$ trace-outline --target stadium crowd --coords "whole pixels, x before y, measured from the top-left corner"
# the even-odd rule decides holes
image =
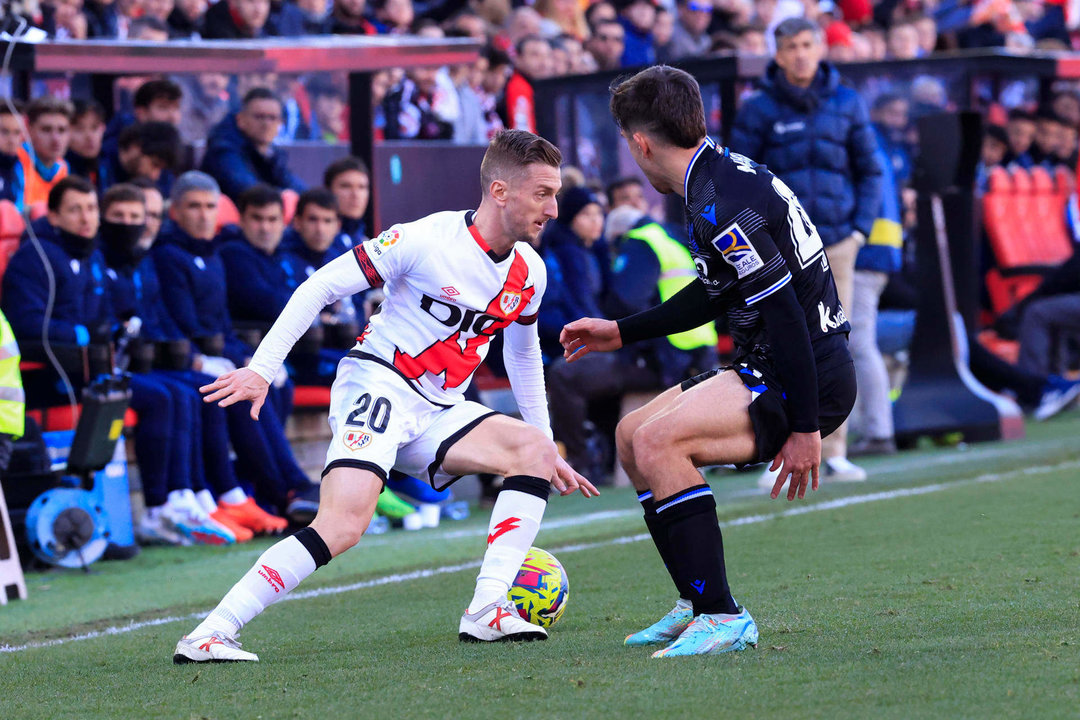
[[[141,542],[235,542],[309,520],[318,506],[318,487],[302,471],[284,435],[296,385],[329,385],[377,297],[329,306],[297,346],[256,423],[245,408],[201,404],[197,387],[245,362],[300,281],[363,240],[371,177],[363,161],[348,156],[326,166],[321,186],[310,188],[291,170],[284,144],[296,140],[347,143],[349,123],[343,77],[315,73],[297,78],[206,73],[119,80],[116,106],[107,112],[68,75],[34,78],[34,100],[24,105],[0,103],[0,197],[35,218],[28,228],[45,250],[49,271],[32,243],[23,242],[6,267],[0,303],[27,360],[45,360],[41,340],[49,273],[57,283],[48,338],[78,386],[104,367],[106,347],[134,316],[142,322],[132,355],[135,452],[148,509],[137,529]],[[13,3],[2,27],[13,31],[20,16],[56,39],[228,39],[338,34],[476,38],[485,47],[472,65],[376,72],[371,85],[377,139],[439,139],[480,145],[503,126],[536,131],[533,83],[541,79],[639,66],[733,49],[775,55],[758,91],[743,98],[730,148],[768,165],[801,198],[826,247],[848,320],[861,390],[849,447],[842,432],[824,450],[825,479],[859,481],[867,476],[847,456],[895,452],[890,401],[898,384],[883,356],[902,357],[911,335],[917,296],[910,236],[915,226],[913,118],[947,104],[931,80],[906,92],[877,92],[870,103],[844,83],[834,61],[912,59],[942,49],[999,46],[1020,50],[1071,46],[1064,5],[1054,2],[715,0],[540,1],[515,7],[507,0],[336,0],[25,0]],[[660,390],[718,364],[718,330],[711,326],[567,365],[557,338],[564,323],[582,317],[623,317],[669,298],[696,275],[683,230],[650,205],[642,181],[629,176],[604,185],[566,166],[558,216],[539,241],[550,279],[540,323],[554,431],[572,464],[595,479],[605,479],[614,464],[613,431],[621,397]],[[1050,350],[1057,336],[1080,328],[1080,290],[1075,258],[996,323],[1000,334],[1020,339],[1020,362],[1008,364],[973,340],[972,370],[991,388],[1009,390],[1040,418],[1064,408],[1080,391]],[[1080,96],[1065,90],[1045,105],[994,106],[983,148],[983,184],[995,166],[1077,170]],[[54,380],[26,378],[28,402],[39,407],[64,402]],[[844,322],[823,311],[821,322]]]

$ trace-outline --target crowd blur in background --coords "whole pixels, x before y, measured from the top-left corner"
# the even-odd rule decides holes
[[[344,76],[322,73],[296,76],[205,74],[119,78],[110,112],[90,98],[78,75],[35,76],[30,103],[0,106],[0,196],[21,211],[40,210],[32,228],[47,247],[62,300],[54,306],[54,344],[79,349],[110,341],[129,318],[139,316],[144,327],[133,404],[146,409],[133,436],[148,510],[139,527],[144,542],[239,541],[306,520],[317,509],[318,488],[300,469],[283,436],[296,385],[326,385],[379,298],[362,297],[327,308],[290,358],[259,421],[198,403],[197,387],[213,376],[244,364],[297,285],[322,265],[364,239],[371,177],[363,162],[350,156],[330,164],[315,188],[293,173],[285,145],[299,141],[345,144],[351,127]],[[951,107],[942,81],[930,77],[854,89],[844,80],[842,62],[912,59],[955,48],[1005,47],[1018,52],[1073,48],[1076,26],[1063,3],[1048,1],[808,0],[537,0],[532,5],[493,0],[25,0],[11,3],[1,28],[13,32],[23,20],[55,39],[233,39],[336,34],[474,38],[484,47],[473,64],[374,73],[372,88],[376,140],[443,140],[480,145],[505,126],[536,131],[535,81],[738,51],[774,56],[763,78],[741,95],[730,148],[768,165],[798,195],[823,238],[852,331],[860,389],[849,445],[843,432],[824,447],[826,480],[861,481],[867,474],[848,457],[896,452],[891,415],[918,300],[913,251],[917,117]],[[626,405],[716,365],[725,349],[722,324],[567,365],[557,339],[563,323],[584,316],[619,318],[665,300],[696,276],[683,231],[637,176],[605,177],[567,165],[558,216],[538,241],[550,277],[540,321],[554,431],[572,464],[601,483],[614,472],[613,429]],[[1019,357],[1004,358],[981,347],[972,328],[972,370],[988,387],[1010,393],[1039,419],[1065,408],[1080,391],[1067,377],[1077,358],[1057,341],[1080,328],[1080,273],[1073,258],[1022,302],[989,318],[1002,337],[1019,340]],[[1041,106],[1022,88],[1007,88],[988,105],[981,184],[997,165],[1062,171],[1075,198],[1080,95],[1066,86]],[[39,356],[44,287],[40,256],[24,242],[7,267],[0,304],[28,358]],[[48,385],[28,388],[28,400],[46,405]],[[492,352],[490,373],[499,376],[498,352]]]

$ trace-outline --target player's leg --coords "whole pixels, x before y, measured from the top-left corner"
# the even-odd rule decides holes
[[[173,662],[242,661],[259,659],[256,655],[241,650],[235,638],[242,627],[267,607],[281,599],[314,571],[357,543],[369,524],[384,481],[372,471],[353,467],[338,466],[331,469],[323,479],[319,511],[311,525],[272,546],[263,553],[248,572],[233,586],[214,610],[190,633],[177,644]]]
[[[507,594],[537,534],[546,506],[557,455],[555,444],[539,430],[521,421],[497,414],[477,417],[477,423],[447,449],[441,463],[441,474],[452,476],[483,472],[503,475],[505,481],[492,509],[485,553],[473,596],[459,625],[459,638],[466,641],[521,640],[545,639],[546,631],[521,619],[508,606]],[[455,422],[451,413],[465,414],[484,410],[473,403],[464,403],[447,412],[442,424]]]
[[[716,504],[710,489],[696,468],[704,465],[749,462],[757,458],[758,448],[750,412],[751,392],[737,373],[726,370],[686,390],[665,409],[644,421],[632,435],[635,465],[654,496],[657,534],[666,540],[680,592],[691,596],[695,618],[672,645],[656,654],[661,656],[735,650],[757,642],[757,630],[750,615],[738,607],[731,596],[726,575],[722,536],[716,514]]]

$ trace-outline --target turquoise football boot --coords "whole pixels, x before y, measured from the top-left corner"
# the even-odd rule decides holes
[[[646,629],[627,636],[624,642],[626,646],[641,646],[671,642],[677,638],[690,625],[694,618],[691,602],[680,598],[673,609],[658,621]]]
[[[738,615],[722,614],[699,614],[673,643],[667,647],[654,653],[653,658],[698,655],[717,654],[742,650],[749,646],[756,647],[758,640],[758,630],[755,622],[745,608],[741,607]]]

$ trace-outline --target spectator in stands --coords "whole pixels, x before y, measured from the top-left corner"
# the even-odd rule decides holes
[[[106,133],[105,152],[112,150],[110,146],[116,140],[123,129],[138,122],[164,122],[179,128],[182,117],[182,90],[178,84],[168,79],[153,79],[142,83],[135,92],[133,99],[133,113],[119,113],[110,123]]]
[[[1017,365],[1030,372],[1042,375],[1059,375],[1065,370],[1070,340],[1080,339],[1080,253],[1074,253],[1070,258],[1047,275],[1037,289],[1003,314],[995,325],[1003,337],[1014,337],[1021,342]]]
[[[19,147],[16,153],[18,160],[15,164],[11,194],[17,207],[22,210],[36,203],[46,202],[52,187],[70,173],[65,158],[70,140],[70,126],[73,108],[70,102],[47,96],[34,100],[27,106],[25,116],[30,138]]]
[[[270,0],[270,12],[265,27],[265,32],[268,36],[279,37],[299,37],[309,34],[318,34],[308,32],[306,21],[308,16],[293,2],[286,0]]]
[[[675,21],[674,16],[664,6],[658,6],[656,12],[656,18],[652,29],[653,39],[653,47],[659,62],[664,62],[669,55],[671,43],[674,31]]]
[[[412,0],[373,0],[372,5],[373,24],[379,34],[405,34],[409,32],[415,17]]]
[[[768,54],[768,47],[764,30],[759,26],[755,25],[751,25],[741,29],[738,34],[736,44],[736,49],[746,53],[750,53],[760,55]]]
[[[152,246],[160,231],[164,216],[164,197],[155,184],[147,178],[136,178],[130,184],[139,188],[142,193],[146,210],[146,218],[142,242],[148,250]]]
[[[823,308],[821,322],[843,322],[852,305],[853,274],[857,252],[869,235],[881,204],[881,169],[875,157],[877,146],[864,102],[854,90],[842,84],[838,70],[822,58],[824,49],[819,28],[804,18],[790,18],[780,23],[774,32],[778,50],[763,79],[761,89],[746,99],[736,118],[730,148],[764,164],[787,184],[800,200],[820,236],[836,282],[841,308]],[[865,472],[846,459],[846,432],[843,426],[823,441],[821,475],[824,480],[865,480]]]
[[[377,30],[367,17],[366,10],[366,0],[333,0],[331,32],[335,34],[372,35],[377,34]]]
[[[330,164],[324,172],[323,185],[332,192],[336,200],[340,219],[341,231],[348,239],[351,247],[367,239],[366,228],[364,219],[370,198],[370,175],[367,166],[361,159],[349,156]]]
[[[292,189],[301,193],[305,188],[304,182],[289,170],[285,151],[273,145],[283,121],[283,106],[277,95],[265,88],[254,88],[244,96],[240,110],[228,116],[210,132],[201,169],[219,182],[223,192],[231,198],[235,198],[246,189],[260,182],[282,189]]]
[[[1066,122],[1054,113],[1052,109],[1047,107],[1040,110],[1036,115],[1035,130],[1033,140],[1026,154],[1017,158],[1017,163],[1026,168],[1037,166],[1042,166],[1050,169],[1059,162],[1059,154],[1069,152],[1063,145]],[[1070,169],[1076,169],[1074,164]]]
[[[632,207],[644,214],[648,212],[648,204],[644,195],[644,185],[638,177],[627,176],[616,180],[609,184],[606,190],[608,201],[608,207],[612,210],[621,207]],[[609,234],[613,239],[618,237],[623,233]]]
[[[448,35],[453,31],[460,33],[459,37],[468,37],[485,44],[491,32],[489,23],[475,11],[468,8],[464,8],[451,17],[445,25]]]
[[[981,158],[985,170],[997,166],[1003,165],[1008,153],[1008,134],[1004,127],[997,125],[989,125],[984,136],[981,152]]]
[[[94,186],[99,186],[99,165],[103,139],[106,128],[103,109],[95,100],[79,100],[74,103],[73,121],[71,128],[69,148],[65,158],[68,164],[70,173],[88,179]]]
[[[239,195],[236,202],[240,216],[239,231],[226,236],[224,231],[220,251],[226,278],[243,278],[243,281],[229,282],[227,288],[229,313],[236,327],[257,326],[262,334],[266,332],[288,302],[296,283],[290,283],[280,246],[285,227],[283,202],[279,190],[264,184],[256,184]]]
[[[296,0],[296,7],[302,12],[302,21],[303,35],[320,35],[332,33],[331,5],[337,5],[329,0]]]
[[[548,36],[565,34],[583,41],[589,37],[589,28],[581,4],[574,0],[537,0],[534,5],[535,8],[547,24],[551,25],[553,32],[547,33]]]
[[[488,46],[481,54],[478,66],[482,68],[480,72],[481,77],[477,86],[477,91],[480,96],[486,125],[487,138],[491,138],[499,130],[504,129],[505,125],[499,112],[499,105],[509,78],[512,72],[512,65],[508,54],[492,46]]]
[[[886,40],[889,59],[898,60],[908,60],[917,58],[923,53],[919,43],[919,33],[914,25],[906,22],[893,24],[887,31]]]
[[[159,43],[163,43],[169,41],[169,29],[166,23],[156,18],[150,17],[141,17],[131,22],[128,31],[128,39],[145,41]]]
[[[52,312],[48,319],[48,340],[54,351],[78,388],[90,379],[83,372],[83,350],[92,344],[100,348],[107,344],[112,326],[112,311],[105,289],[105,262],[95,243],[99,225],[98,199],[94,188],[84,179],[74,176],[58,179],[48,191],[48,214],[34,223],[33,228],[53,275],[55,291],[52,301]],[[12,257],[5,272],[0,306],[11,324],[25,360],[46,361],[42,340],[50,298],[50,281],[35,244],[25,240]]]
[[[348,136],[345,95],[341,89],[329,82],[313,82],[308,84],[308,93],[311,103],[311,138],[332,144],[343,142]]]
[[[622,24],[614,20],[599,20],[593,35],[586,43],[586,49],[593,57],[599,70],[613,70],[621,68],[626,34]]]
[[[100,164],[99,187],[104,190],[117,183],[128,182],[136,178],[145,178],[155,183],[163,195],[170,190],[175,179],[171,170],[177,163],[176,151],[180,143],[179,133],[173,125],[162,122],[146,122],[129,126],[122,131],[117,142],[115,153],[104,156]]]
[[[668,51],[668,58],[674,60],[685,57],[695,57],[707,54],[710,50],[711,40],[708,30],[712,20],[713,4],[707,0],[676,0],[678,18],[673,31],[671,45]]]
[[[484,99],[474,86],[475,68],[474,63],[460,63],[443,68],[439,71],[444,80],[444,84],[455,92],[459,112],[454,120],[452,137],[455,142],[465,144],[486,144],[488,140],[488,125],[485,113]],[[454,31],[455,36],[460,31]]]
[[[270,0],[220,0],[206,11],[203,23],[202,36],[206,39],[219,39],[236,40],[266,37],[266,25],[270,15]]]
[[[175,0],[175,7],[170,13],[167,20],[171,32],[171,36],[175,38],[193,38],[201,35],[203,23],[208,6],[208,0]]]
[[[240,341],[234,333],[227,305],[227,284],[223,262],[216,250],[214,235],[220,191],[212,177],[192,170],[178,178],[171,197],[170,217],[152,251],[156,271],[161,280],[162,296],[169,315],[184,336],[192,340],[199,349],[192,367],[195,371],[217,376],[243,365],[250,359],[251,349]],[[258,422],[254,422],[245,408],[227,410],[230,437],[239,457],[237,472],[241,480],[255,486],[258,503],[274,508],[297,523],[310,521],[317,509],[318,491],[296,463],[284,434],[280,411],[288,403],[271,391],[271,401],[264,406]],[[284,371],[275,380],[274,387],[279,390],[288,384]]]
[[[635,67],[655,64],[656,60],[652,30],[656,17],[657,4],[652,0],[616,0],[615,6],[619,14],[618,20],[625,30],[625,43],[621,63],[621,67]]]
[[[189,145],[205,141],[212,128],[223,120],[230,110],[229,104],[230,100],[228,90],[229,76],[223,73],[198,73],[200,74],[180,76],[184,83],[182,119],[179,128],[184,143]]]
[[[550,78],[552,67],[551,46],[537,34],[522,39],[517,43],[514,61],[514,71],[507,83],[501,112],[505,127],[536,132],[533,81]]]
[[[908,137],[909,127],[909,101],[900,93],[884,93],[875,99],[871,111],[871,118],[878,143],[883,151],[893,175],[894,182],[897,188],[906,187],[910,181],[912,169],[912,147]]]
[[[1005,163],[1020,162],[1020,158],[1025,157],[1030,149],[1035,136],[1036,122],[1034,114],[1021,108],[1015,108],[1009,112],[1006,128],[1009,142],[1009,151]]]
[[[536,10],[526,5],[515,8],[509,17],[503,37],[504,42],[498,45],[502,48],[516,48],[522,39],[531,36],[542,37],[543,19]]]
[[[453,120],[456,115],[456,97],[452,97],[438,82],[438,68],[432,67],[408,68],[402,82],[387,95],[383,105],[386,119],[385,138],[392,139],[448,140],[453,136]]]
[[[175,8],[175,0],[143,0],[141,5],[143,14],[142,18],[153,18],[158,20],[167,25],[171,14]]]
[[[102,198],[101,246],[108,268],[106,275],[110,301],[117,319],[126,325],[136,316],[141,323],[137,339],[129,347],[132,397],[131,406],[140,416],[135,429],[135,449],[147,512],[135,529],[140,543],[177,545],[186,540],[211,544],[224,544],[251,539],[252,533],[242,530],[235,531],[213,519],[194,491],[205,494],[211,506],[215,504],[206,487],[202,453],[201,399],[197,390],[152,371],[154,344],[174,338],[160,303],[156,302],[159,284],[141,241],[145,219],[145,205],[141,191],[130,184],[115,184]],[[197,435],[201,442],[192,442]]]
[[[14,103],[10,104],[6,101],[0,101],[0,200],[9,200],[14,201],[15,169],[19,161],[18,156],[19,149],[23,142],[23,121],[21,111],[21,105]]]
[[[120,19],[115,6],[115,0],[86,0],[82,4],[82,12],[86,19],[88,38],[117,39],[120,35]]]
[[[590,36],[594,35],[601,22],[614,21],[617,19],[617,13],[613,5],[607,0],[596,0],[587,7],[584,12],[584,16],[590,31]]]
[[[53,4],[41,4],[41,27],[48,33],[50,37],[59,40],[85,40],[88,36],[88,21],[87,16],[82,10],[82,4],[74,2],[64,2]]]

